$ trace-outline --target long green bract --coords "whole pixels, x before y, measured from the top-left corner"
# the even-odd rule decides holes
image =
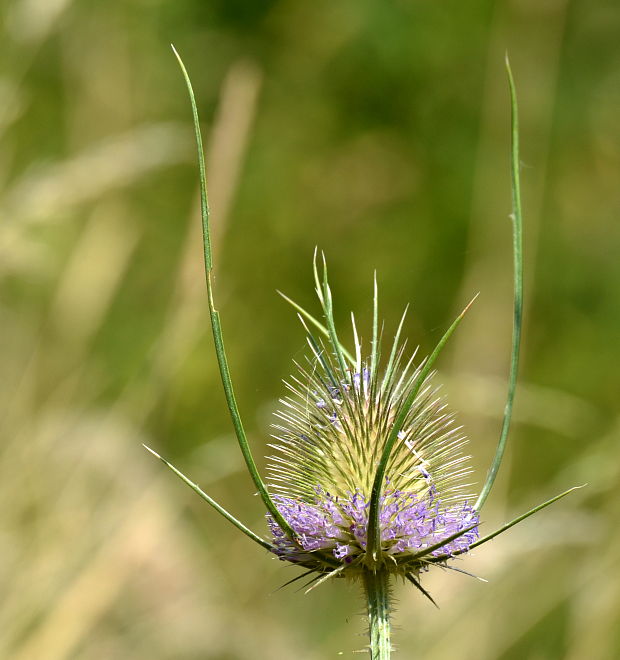
[[[256,534],[237,519],[202,490],[197,484],[192,481],[173,465],[153,450],[147,446],[143,445],[148,451],[161,461],[204,500],[226,519],[230,522],[249,538],[271,552],[275,551],[276,547]]]
[[[391,453],[394,445],[417,395],[425,380],[430,373],[437,357],[453,333],[476,298],[476,296],[464,309],[448,329],[422,367],[411,388],[410,392],[393,424],[383,450],[375,475],[372,488],[369,509],[367,554],[374,559],[381,544],[379,519],[381,494]]]
[[[534,507],[511,521],[505,524],[493,532],[481,538],[477,541],[471,544],[467,550],[462,550],[456,551],[450,555],[444,555],[432,558],[427,561],[430,563],[435,563],[445,561],[453,557],[464,553],[476,548],[490,540],[498,536],[512,527],[536,513],[568,495],[574,491],[585,487],[584,484],[579,486],[575,486]]]
[[[486,500],[492,487],[500,467],[505,450],[511,421],[514,398],[515,394],[519,360],[522,322],[523,295],[522,214],[520,187],[519,137],[518,110],[515,86],[508,58],[506,56],[506,67],[510,92],[511,114],[511,178],[512,200],[513,251],[514,269],[514,295],[512,349],[508,390],[502,426],[498,443],[493,461],[487,475],[484,485],[474,506],[475,510],[480,511]]]
[[[499,528],[490,534],[483,537],[471,545],[469,549],[474,549],[501,534],[520,522],[526,519],[532,515],[545,508],[568,495],[574,491],[583,488],[584,484],[579,486],[575,486],[538,505]]]
[[[218,365],[228,408],[240,448],[250,475],[267,509],[277,523],[291,540],[296,540],[296,535],[288,523],[280,513],[272,500],[260,475],[250,449],[237,405],[225,350],[219,314],[214,305],[212,279],[213,264],[210,238],[209,209],[206,182],[206,168],[197,107],[192,85],[187,71],[178,53],[173,46],[173,51],[178,61],[185,80],[191,103],[197,150],[200,180],[201,213],[202,221],[204,261],[210,318]]]

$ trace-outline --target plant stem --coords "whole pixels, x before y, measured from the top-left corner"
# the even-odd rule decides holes
[[[369,625],[370,653],[371,660],[389,660],[391,651],[390,636],[390,606],[389,575],[387,571],[381,570],[374,572],[368,569],[363,574],[364,589],[366,595]]]

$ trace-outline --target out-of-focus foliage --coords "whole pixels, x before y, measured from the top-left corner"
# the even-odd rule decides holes
[[[307,596],[276,588],[294,574],[236,533],[140,448],[143,441],[164,453],[254,529],[267,531],[233,439],[215,365],[205,311],[190,114],[182,78],[168,44],[174,42],[193,76],[208,144],[218,295],[238,397],[257,456],[268,452],[270,416],[292,360],[304,350],[301,328],[275,288],[312,308],[311,257],[315,244],[327,252],[339,320],[344,325],[351,309],[369,323],[372,271],[378,269],[386,331],[390,335],[406,302],[414,303],[406,329],[412,343],[431,348],[458,308],[478,290],[482,295],[440,363],[453,406],[462,411],[481,482],[498,433],[505,392],[510,337],[511,287],[508,99],[502,56],[509,50],[520,96],[526,248],[526,309],[523,365],[509,455],[484,514],[490,527],[578,482],[590,485],[467,559],[467,568],[491,580],[489,585],[437,570],[424,581],[443,608],[438,613],[411,588],[399,586],[396,641],[402,657],[485,659],[610,659],[620,657],[619,529],[620,357],[620,8],[615,0],[525,0],[473,2],[247,0],[132,0],[120,3],[79,0],[5,0],[0,11],[0,410],[2,441],[0,452],[0,656],[20,660],[327,658],[364,646],[362,604],[354,588],[331,582]]]

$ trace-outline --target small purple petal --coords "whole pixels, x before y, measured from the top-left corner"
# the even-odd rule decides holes
[[[318,486],[314,503],[299,501],[282,496],[274,498],[279,510],[298,536],[301,547],[307,554],[319,550],[330,550],[336,558],[349,563],[354,558],[363,554],[367,545],[367,535],[369,502],[360,491],[350,492],[339,498],[331,495]],[[479,522],[478,513],[467,503],[445,508],[441,507],[436,488],[431,486],[424,497],[412,492],[389,490],[382,495],[379,517],[382,551],[392,556],[418,552]],[[273,519],[268,515],[268,522],[279,557],[293,562],[309,560],[310,556],[302,553],[299,547],[292,543]],[[466,551],[478,537],[477,526],[430,553],[436,556]]]

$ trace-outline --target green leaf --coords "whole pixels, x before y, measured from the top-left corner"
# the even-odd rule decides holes
[[[476,510],[480,511],[486,500],[492,487],[500,467],[505,450],[510,426],[517,379],[519,361],[522,323],[523,295],[522,217],[520,189],[519,135],[518,110],[515,86],[508,58],[506,55],[506,66],[510,93],[511,109],[511,170],[512,210],[514,282],[513,326],[511,359],[508,390],[502,426],[494,458],[479,496],[474,506]]]

